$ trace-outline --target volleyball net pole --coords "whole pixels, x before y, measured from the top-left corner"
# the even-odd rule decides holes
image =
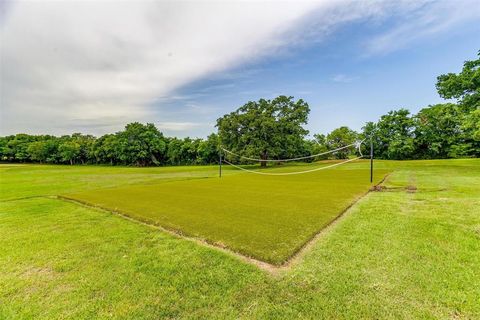
[[[223,177],[222,176],[222,151],[220,151],[219,154],[219,178]]]
[[[370,136],[370,183],[374,182],[373,181],[373,143],[372,136]]]

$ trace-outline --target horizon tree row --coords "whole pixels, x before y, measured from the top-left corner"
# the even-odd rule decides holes
[[[213,134],[206,139],[194,139],[188,138],[182,139],[166,137],[152,124],[143,124],[136,122],[127,125],[124,130],[113,134],[107,134],[97,138],[91,135],[84,135],[80,133],[58,137],[50,135],[34,135],[22,134],[12,135],[0,138],[0,160],[11,162],[32,162],[58,164],[100,164],[146,166],[163,165],[177,165],[210,164],[218,161],[217,142],[217,135]]]
[[[357,132],[345,126],[333,130],[328,134],[314,134],[312,139],[302,137],[285,149],[277,147],[281,152],[269,151],[270,159],[304,156],[325,152],[368,138],[372,134],[375,153],[375,158],[396,160],[480,157],[480,112],[476,111],[465,114],[460,111],[458,105],[447,103],[427,107],[412,115],[407,109],[399,109],[382,116],[378,122],[369,122],[363,128],[362,132]],[[219,136],[214,133],[203,139],[166,137],[152,124],[130,123],[121,131],[99,137],[77,133],[62,136],[17,134],[0,138],[0,161],[27,163],[74,164],[99,164],[145,166],[176,165],[201,165],[218,163],[219,155]],[[356,148],[349,148],[315,159],[345,159],[356,154]],[[248,153],[237,150],[240,154],[247,156],[256,155],[252,145],[253,152]],[[364,153],[368,154],[368,140],[364,146]]]
[[[204,139],[166,137],[153,124],[129,123],[123,131],[98,137],[77,133],[62,136],[17,134],[0,138],[0,160],[11,162],[30,162],[64,164],[100,164],[146,166],[211,164],[217,163],[221,150],[220,145],[242,156],[265,160],[307,156],[335,149],[372,136],[376,158],[394,160],[480,157],[480,50],[477,60],[466,61],[460,74],[450,73],[437,77],[437,91],[442,98],[457,101],[427,106],[414,115],[404,108],[388,112],[376,122],[368,122],[359,133],[343,125],[326,135],[314,134],[312,139],[307,137],[309,132],[304,127],[307,123],[310,110],[308,103],[300,99],[295,101],[293,97],[281,96],[271,100],[263,99],[252,101],[217,120],[218,134],[213,133]],[[345,159],[354,155],[354,148],[348,148],[322,158]],[[261,161],[262,166],[267,164]]]

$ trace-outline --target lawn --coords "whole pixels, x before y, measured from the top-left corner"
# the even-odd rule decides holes
[[[322,228],[334,219],[356,200],[367,192],[370,187],[368,162],[361,162],[307,174],[286,176],[262,176],[243,173],[205,179],[194,179],[165,183],[133,184],[122,187],[90,190],[64,196],[89,204],[116,211],[145,222],[158,225],[185,235],[200,238],[209,242],[273,264],[282,264],[297,251]],[[272,170],[268,173],[301,170],[304,168],[295,166]],[[376,170],[375,182],[379,182],[386,174],[386,170]]]
[[[140,183],[144,184],[177,180],[211,177],[218,175],[218,168],[210,166],[194,166],[155,168],[118,167],[102,166],[72,166],[50,165],[0,165],[0,201],[50,195],[54,196],[62,193],[89,190],[99,188],[115,187],[115,186]]]
[[[261,319],[270,318],[392,318],[396,319],[431,318],[480,319],[480,160],[438,161],[378,162],[376,167],[391,171],[382,192],[371,192],[346,212],[344,216],[315,242],[299,261],[274,276],[234,256],[123,218],[117,215],[49,197],[61,193],[77,193],[105,188],[117,189],[119,185],[157,184],[165,177],[165,187],[177,180],[203,177],[216,175],[216,168],[198,167],[194,173],[186,168],[178,169],[179,175],[171,168],[134,168],[31,166],[0,167],[0,319],[43,319],[140,318],[144,319],[175,318]],[[227,178],[240,179],[240,174],[227,171]],[[360,169],[363,164],[357,164],[344,171]]]

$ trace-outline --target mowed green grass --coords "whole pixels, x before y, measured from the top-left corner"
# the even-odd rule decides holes
[[[0,201],[48,195],[54,196],[62,193],[128,185],[129,184],[144,184],[169,181],[210,177],[216,176],[218,169],[212,166],[193,166],[141,168],[129,167],[94,166],[29,165],[12,164],[0,164]]]
[[[115,185],[115,178],[130,174],[142,176],[149,182],[154,174],[156,183],[164,168],[135,169],[126,168],[32,166],[0,167],[0,319],[157,319],[161,318],[204,319],[292,319],[480,319],[480,159],[464,160],[377,162],[377,166],[392,170],[385,184],[390,189],[370,193],[355,205],[306,252],[302,259],[275,277],[230,255],[125,219],[115,215],[45,196]],[[197,168],[215,175],[215,168]],[[405,187],[416,186],[415,192],[408,192]],[[32,180],[28,189],[28,175]],[[117,179],[128,184],[128,179]]]
[[[193,179],[166,183],[134,184],[122,187],[91,190],[79,193],[67,194],[68,198],[122,213],[139,220],[158,225],[185,235],[196,237],[217,245],[227,247],[248,256],[275,264],[282,264],[298,250],[321,229],[333,220],[361,196],[365,194],[371,186],[369,179],[369,166],[366,161],[353,164],[346,164],[342,167],[323,170],[308,174],[281,176],[262,176],[246,173],[203,179]],[[270,169],[265,172],[271,173],[301,171],[310,166],[294,166],[278,169]],[[376,170],[375,183],[379,182],[385,175],[387,170]]]

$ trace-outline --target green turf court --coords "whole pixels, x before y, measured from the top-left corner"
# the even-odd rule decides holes
[[[54,196],[63,193],[79,193],[137,185],[165,185],[182,180],[216,176],[216,167],[135,168],[119,167],[26,165],[0,167],[0,319],[203,319],[207,318],[234,319],[479,319],[480,312],[480,159],[460,160],[406,161],[376,161],[376,168],[391,172],[383,185],[387,188],[381,192],[371,192],[354,205],[341,220],[326,232],[303,254],[301,259],[274,275],[230,255],[166,233],[107,212],[64,201]],[[225,167],[225,177],[240,179],[240,174]],[[357,163],[341,170],[363,169],[368,164]],[[406,188],[411,185],[417,188],[412,192]]]
[[[196,237],[254,258],[278,265],[284,262],[295,253],[318,232],[369,190],[369,163],[364,161],[302,175],[274,176],[254,175],[235,171],[221,178],[216,177],[144,184],[133,184],[120,187],[88,190],[83,192],[64,194],[68,198],[122,213],[136,219],[163,227],[188,236]],[[267,169],[267,172],[290,172],[298,169],[297,165],[278,169]],[[376,171],[374,183],[378,183],[389,171],[381,169]]]

